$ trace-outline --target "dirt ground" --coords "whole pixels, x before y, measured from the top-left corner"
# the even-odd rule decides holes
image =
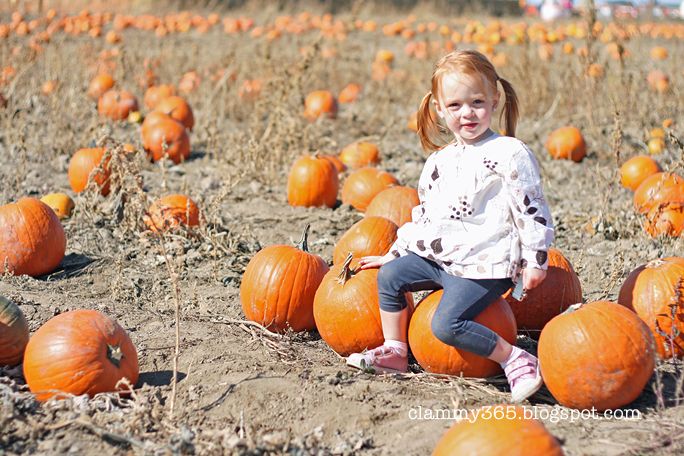
[[[288,207],[285,186],[289,164],[299,154],[318,150],[333,153],[360,137],[377,142],[382,152],[381,168],[395,175],[403,185],[415,186],[424,160],[417,137],[405,125],[427,87],[433,58],[421,62],[403,55],[404,40],[373,34],[351,33],[345,42],[327,42],[310,33],[273,42],[224,35],[219,27],[204,34],[170,35],[161,41],[148,32],[125,30],[114,74],[119,84],[143,98],[137,79],[143,73],[145,57],[160,60],[156,72],[162,82],[177,83],[182,73],[195,68],[204,78],[198,90],[188,95],[196,117],[191,159],[180,165],[148,163],[141,154],[129,171],[142,177],[142,193],[128,193],[132,185],[105,198],[90,192],[74,196],[65,172],[72,152],[107,138],[117,142],[141,143],[138,124],[112,124],[100,118],[85,92],[100,51],[113,46],[82,36],[56,38],[36,57],[25,48],[11,55],[20,38],[0,39],[0,56],[19,70],[12,84],[0,89],[10,103],[0,114],[0,204],[62,190],[75,197],[76,213],[64,223],[68,241],[66,258],[56,273],[40,278],[2,276],[0,292],[21,306],[33,332],[52,316],[77,308],[97,309],[116,319],[129,333],[138,351],[141,375],[131,401],[108,395],[38,404],[26,390],[20,368],[0,370],[0,454],[305,454],[428,455],[452,420],[410,419],[415,410],[468,408],[508,401],[505,378],[467,379],[426,374],[414,361],[409,375],[376,377],[349,369],[315,332],[274,337],[244,323],[239,298],[240,279],[250,258],[264,246],[294,242],[306,224],[311,224],[310,248],[330,263],[335,242],[362,215],[345,204],[332,209]],[[599,42],[597,59],[607,65],[607,78],[597,83],[585,83],[577,57],[558,54],[553,62],[538,61],[535,47],[500,46],[509,54],[509,64],[499,70],[517,87],[524,113],[516,135],[529,144],[541,162],[544,187],[556,227],[556,245],[572,263],[580,278],[585,301],[616,299],[619,288],[631,270],[653,258],[684,253],[682,240],[652,239],[641,230],[642,219],[632,210],[630,191],[620,188],[615,164],[644,151],[646,132],[666,118],[674,118],[673,136],[682,135],[682,42],[644,38],[625,43],[633,54],[624,69],[604,55]],[[639,398],[624,408],[639,410],[641,418],[633,420],[602,419],[543,421],[569,455],[683,454],[682,363],[660,362],[656,374]],[[163,242],[141,227],[141,212],[152,199],[170,192],[187,192],[202,208],[204,221],[199,231],[167,235]],[[303,94],[324,87],[336,92],[352,80],[361,82],[365,89],[359,102],[341,106],[338,118],[308,123],[300,116]],[[542,144],[550,131],[567,123],[582,127],[590,152],[582,163],[550,160]],[[667,96],[646,92],[644,78],[650,67],[647,50],[657,42],[669,48],[671,59],[660,65],[671,74],[672,90]],[[178,276],[181,303],[179,371],[174,415],[170,416],[175,332],[173,283],[169,271]],[[395,72],[386,83],[369,80],[370,62],[380,47],[396,52]],[[257,76],[267,81],[262,98],[250,104],[236,98],[240,82]],[[666,152],[656,157],[664,169],[682,169],[684,152],[669,139]],[[563,409],[545,388],[526,404],[551,414]],[[47,79],[59,79],[58,93],[42,96],[39,86]],[[225,67],[236,76],[211,82],[210,73]],[[318,54],[326,45],[338,48],[338,58],[325,60]],[[276,11],[262,11],[256,23],[272,21]],[[535,351],[534,340],[520,335],[519,344]],[[298,50],[312,45],[314,54],[302,58]]]

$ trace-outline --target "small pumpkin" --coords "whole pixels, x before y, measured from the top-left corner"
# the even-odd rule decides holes
[[[153,231],[165,231],[183,225],[189,227],[199,226],[199,210],[195,202],[190,198],[185,195],[179,194],[172,194],[161,198],[155,201],[150,207],[143,220],[148,227]]]
[[[165,113],[185,126],[188,130],[192,131],[194,124],[194,117],[193,112],[186,100],[178,96],[169,96],[160,100],[154,110]]]
[[[635,191],[644,180],[651,175],[661,171],[660,167],[655,160],[648,156],[642,155],[629,158],[620,168],[620,176],[622,186],[631,190]]]
[[[349,169],[356,169],[379,164],[381,160],[379,150],[376,144],[365,141],[360,141],[347,145],[340,153],[339,158]]]
[[[455,423],[440,439],[432,452],[432,456],[479,455],[499,456],[508,455],[553,456],[563,456],[562,447],[558,441],[545,427],[542,422],[527,416],[523,407],[506,404],[501,404],[482,407],[470,413],[467,419],[462,419]]]
[[[3,296],[0,296],[0,366],[15,366],[22,362],[25,349],[29,339],[29,331],[28,324],[21,309],[14,303]]]
[[[185,128],[181,123],[167,116],[164,118],[160,116],[154,124],[149,124],[142,129],[144,147],[151,157],[153,161],[158,161],[166,156],[177,165],[187,159],[190,155],[190,142],[189,137]]]
[[[45,401],[53,397],[61,398],[67,394],[76,395],[87,394],[91,397],[97,393],[127,390],[122,386],[117,387],[117,383],[125,377],[133,386],[137,382],[139,374],[138,360],[136,350],[126,331],[114,320],[95,310],[74,310],[55,316],[38,329],[28,343],[24,357],[24,376],[31,391],[39,401]]]
[[[412,220],[412,209],[420,204],[418,194],[416,189],[397,185],[383,190],[372,199],[365,212],[365,216],[380,216],[392,221],[399,227]]]
[[[550,248],[547,253],[548,263],[547,275],[541,284],[527,292],[526,296],[521,302],[514,299],[511,295],[511,291],[505,292],[504,297],[510,305],[515,316],[519,330],[537,340],[542,329],[551,319],[560,314],[573,304],[582,302],[582,291],[580,281],[571,264],[558,249]]]
[[[315,292],[329,269],[324,260],[317,255],[309,253],[307,241],[309,226],[307,226],[300,242],[296,247],[285,245],[275,245],[264,248],[251,259],[245,270],[240,287],[240,299],[243,311],[249,320],[257,322],[271,330],[281,332],[289,328],[295,331],[311,330],[315,328],[313,309]]]
[[[382,345],[384,340],[380,317],[377,281],[378,269],[368,269],[357,271],[351,267],[353,256],[349,255],[343,264],[334,265],[324,276],[315,294],[313,309],[317,330],[325,342],[338,354],[345,356]],[[412,293],[406,293],[405,297],[411,313],[413,307]]]
[[[54,271],[63,259],[66,247],[66,237],[62,226],[53,210],[45,204],[34,198],[22,198],[17,202],[0,206],[0,272],[4,272],[6,266],[8,272],[18,275],[26,274],[34,277]]]
[[[419,302],[410,320],[408,339],[411,351],[422,368],[428,372],[482,378],[493,376],[502,372],[501,366],[496,362],[467,351],[458,349],[444,343],[433,334],[431,325],[433,317],[443,294],[443,289],[431,293]],[[515,344],[517,329],[515,318],[509,305],[503,298],[499,298],[475,317],[474,321],[487,327],[499,335],[509,343]]]
[[[375,196],[385,189],[398,184],[397,178],[386,172],[372,167],[365,167],[352,172],[345,181],[342,187],[341,195],[343,203],[349,204],[361,212],[364,212]]]
[[[644,321],[652,333],[655,340],[657,353],[662,358],[682,358],[684,354],[684,258],[678,257],[669,257],[650,261],[640,266],[631,272],[621,287],[617,301],[624,306],[634,310],[639,317]]]
[[[171,84],[162,84],[160,85],[152,86],[148,88],[145,92],[143,100],[145,106],[149,109],[155,109],[158,103],[163,99],[172,96],[176,95],[176,91],[175,87]]]
[[[546,141],[545,146],[552,158],[557,159],[569,159],[575,162],[580,162],[586,155],[586,144],[581,132],[578,128],[571,126],[566,126],[555,130],[550,134]]]
[[[333,164],[339,174],[342,173],[347,170],[347,168],[345,164],[341,161],[337,155],[327,155],[323,154],[325,155],[319,155],[319,157],[324,159],[327,160]]]
[[[125,90],[118,91],[118,90],[111,89],[104,93],[98,100],[98,113],[113,120],[118,121],[126,120],[130,113],[138,110],[138,102],[136,98],[132,93]]]
[[[385,255],[396,239],[396,235],[398,227],[395,223],[385,218],[376,216],[367,216],[357,222],[345,232],[336,244],[334,248],[333,257],[333,263],[336,264],[342,263],[350,252],[357,258],[373,255]]]
[[[664,236],[677,237],[681,236],[684,231],[684,203],[670,203],[656,206],[651,209],[646,216],[645,230],[652,237]]]
[[[316,207],[325,206],[331,208],[336,205],[339,185],[338,171],[332,162],[315,154],[314,156],[305,155],[298,158],[293,164],[288,175],[287,190],[288,204],[292,206]]]
[[[562,314],[551,320],[544,328],[539,339],[538,354],[542,376],[550,392],[561,405],[577,409],[590,409],[594,407],[600,411],[619,408],[635,400],[640,394],[652,375],[655,365],[655,350],[653,337],[645,323],[631,310],[614,302],[598,301],[585,304],[573,305]]]
[[[649,212],[652,208],[661,204],[678,203],[684,203],[684,178],[675,173],[667,172],[658,172],[644,179],[634,192],[633,199],[635,209],[640,213],[645,214]]]
[[[41,201],[51,207],[60,220],[70,217],[75,206],[74,201],[67,195],[63,193],[53,193],[45,195],[41,199]]]
[[[650,137],[647,142],[647,149],[650,155],[658,155],[664,152],[665,148],[665,142],[664,138],[660,137]]]
[[[340,92],[338,96],[338,101],[345,104],[352,103],[356,101],[360,95],[362,88],[360,84],[354,83],[348,83]]]
[[[110,171],[108,165],[108,159],[105,159],[105,148],[84,148],[76,151],[69,162],[68,173],[68,177],[72,190],[77,193],[83,192],[91,178],[100,189],[100,193],[104,196],[108,196],[110,189]]]
[[[336,118],[338,107],[337,102],[332,93],[326,90],[316,90],[308,94],[305,99],[305,105],[304,116],[310,121],[314,121],[318,118],[324,116],[330,118]]]
[[[87,93],[90,98],[97,100],[106,92],[113,88],[115,84],[115,82],[111,75],[104,73],[95,76],[91,81],[87,90]]]

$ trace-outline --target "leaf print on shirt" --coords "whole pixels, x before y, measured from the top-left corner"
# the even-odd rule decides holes
[[[439,174],[437,166],[436,165],[431,175],[432,180],[434,181],[438,179],[439,178]]]
[[[417,241],[416,242],[416,247],[421,251],[425,251],[426,249],[425,245],[424,244],[424,240],[419,240]]]
[[[547,252],[545,251],[537,251],[536,256],[537,263],[541,266],[542,266],[546,263],[548,256]]]
[[[534,217],[534,221],[543,225],[546,226],[547,220],[543,217],[539,216],[535,216],[537,217]]]
[[[441,244],[442,239],[441,238],[437,238],[430,243],[431,248],[435,254],[440,254],[443,250],[443,248]]]

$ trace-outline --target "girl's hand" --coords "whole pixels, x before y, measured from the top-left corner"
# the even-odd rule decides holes
[[[538,286],[543,281],[546,276],[547,272],[543,270],[535,268],[526,268],[522,270],[522,275],[523,285],[525,290],[530,290]]]
[[[360,258],[358,264],[357,269],[360,270],[375,268],[378,268],[395,258],[390,252],[384,256],[367,256]]]

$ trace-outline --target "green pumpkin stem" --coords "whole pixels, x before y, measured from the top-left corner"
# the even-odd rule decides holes
[[[107,356],[108,360],[118,368],[120,367],[120,363],[123,356],[120,346],[107,345]]]
[[[349,253],[344,262],[342,266],[342,269],[337,279],[338,283],[343,285],[356,273],[356,269],[351,269],[350,264],[353,258],[352,252]]]
[[[310,224],[307,224],[302,235],[302,237],[298,243],[296,245],[297,248],[305,252],[308,252],[308,242],[307,244],[308,237],[308,233],[310,229]]]

